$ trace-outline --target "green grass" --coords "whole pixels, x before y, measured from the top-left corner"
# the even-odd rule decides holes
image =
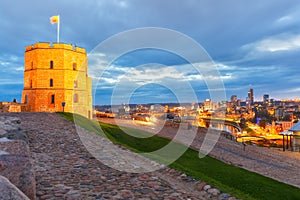
[[[300,189],[277,181],[232,165],[229,165],[211,157],[207,156],[200,159],[196,150],[188,149],[182,156],[170,165],[171,169],[172,167],[198,179],[205,181],[224,192],[232,194],[232,195],[242,199],[270,199],[274,200],[291,199],[300,199]],[[81,116],[68,113],[59,113],[64,117],[72,121],[76,121],[77,124],[88,130],[101,135],[105,134],[112,142],[125,146],[135,152],[151,152],[159,149],[169,143],[170,140],[156,136],[153,136],[146,132],[129,128],[125,128],[132,134],[150,136],[149,138],[137,138],[124,133],[118,126],[104,123],[99,123],[101,126],[101,130],[97,122],[89,120]],[[169,159],[160,155],[155,155],[150,158],[163,162]],[[176,143],[179,149],[182,148],[182,144]]]

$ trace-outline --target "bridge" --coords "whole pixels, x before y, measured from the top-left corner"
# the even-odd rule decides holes
[[[240,127],[238,122],[232,119],[226,118],[216,118],[206,117],[202,117],[198,119],[204,121],[207,127],[215,127],[221,130],[226,130],[227,127],[231,132],[232,134],[238,132],[242,132],[242,131],[241,127]]]

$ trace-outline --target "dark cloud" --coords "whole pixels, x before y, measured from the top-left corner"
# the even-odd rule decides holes
[[[56,41],[56,26],[49,23],[49,17],[60,13],[61,19],[61,41],[78,45],[86,48],[89,52],[101,42],[113,35],[133,28],[148,27],[162,27],[172,29],[187,35],[203,46],[217,64],[227,66],[227,68],[219,68],[226,88],[227,96],[236,94],[244,100],[249,86],[253,87],[258,99],[264,93],[270,93],[271,97],[282,98],[297,97],[300,72],[297,68],[300,64],[299,58],[300,48],[296,45],[290,47],[300,34],[300,2],[295,0],[253,1],[248,2],[235,0],[222,1],[216,0],[189,0],[185,1],[169,0],[162,1],[158,0],[149,1],[139,0],[122,1],[114,0],[69,1],[31,0],[25,1],[0,1],[0,77],[1,101],[11,100],[12,95],[19,96],[22,88],[20,84],[23,80],[23,73],[22,69],[25,46],[40,41]],[[113,87],[113,82],[120,73],[116,70],[126,66],[129,70],[133,66],[148,62],[169,65],[180,65],[184,64],[181,58],[155,52],[146,52],[134,54],[128,54],[114,64],[115,70],[108,73],[103,82],[103,87],[97,95],[103,95],[103,99],[109,99],[112,90],[106,87]],[[200,80],[196,78],[190,82],[197,92],[200,101],[209,96]],[[273,48],[276,42],[276,48],[284,46],[288,49],[275,51],[264,51],[264,48]],[[195,73],[185,73],[189,77],[194,77]],[[142,97],[141,93],[137,93],[134,98],[138,99],[138,94]],[[165,94],[162,90],[157,89],[158,93]],[[153,91],[148,87],[141,90]],[[100,100],[95,103],[105,103]],[[292,41],[288,44],[284,41]],[[106,59],[110,56],[106,54]],[[105,65],[105,57],[103,63]]]

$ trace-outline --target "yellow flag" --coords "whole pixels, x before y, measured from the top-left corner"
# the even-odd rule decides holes
[[[58,23],[59,23],[59,15],[54,16],[50,17],[50,22],[51,24]]]

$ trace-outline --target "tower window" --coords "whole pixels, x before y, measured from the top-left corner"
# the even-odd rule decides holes
[[[25,104],[28,103],[28,94],[26,94],[25,97],[25,101],[24,102]]]
[[[50,87],[53,87],[53,79],[50,79]]]
[[[51,59],[50,64],[50,69],[53,69],[54,63]]]
[[[31,69],[33,69],[33,60],[31,63]]]
[[[76,80],[74,80],[74,88],[78,88],[78,81]]]
[[[53,104],[55,103],[55,95],[53,95],[55,94],[51,95],[51,99],[50,103]]]
[[[74,103],[78,103],[78,94],[74,94]]]
[[[32,84],[32,80],[30,80],[30,88],[32,88],[33,82]]]
[[[73,70],[76,70],[77,68],[77,64],[75,63],[73,63]]]

